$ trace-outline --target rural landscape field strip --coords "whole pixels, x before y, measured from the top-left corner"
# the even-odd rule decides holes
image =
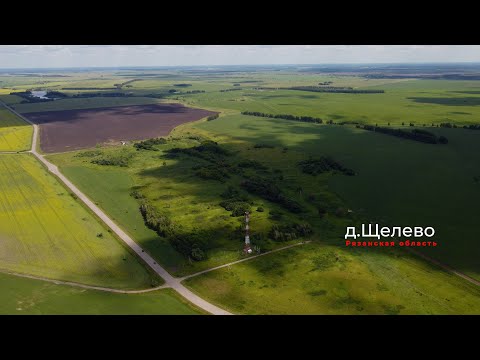
[[[59,285],[59,284],[69,286],[82,288],[86,289],[102,291],[107,292],[129,294],[137,294],[149,292],[154,291],[161,289],[167,288],[170,286],[164,285],[141,290],[127,290],[110,288],[94,286],[73,282],[64,281],[30,275],[26,274],[22,274],[9,271],[4,271],[0,270],[0,274],[1,273],[14,276],[19,277],[27,278],[51,283]]]
[[[302,242],[285,246],[256,255],[250,256],[247,258],[239,260],[225,264],[215,267],[201,271],[196,273],[179,278],[178,280],[181,281],[204,274],[209,272],[227,267],[233,266],[233,265],[252,260],[259,257],[267,255],[294,247],[310,243],[312,241],[304,241],[306,242]]]
[[[177,279],[172,276],[149,255],[130,237],[72,183],[64,176],[60,172],[57,167],[49,162],[40,154],[36,151],[36,147],[38,139],[38,126],[27,119],[24,119],[33,125],[34,129],[34,133],[31,152],[47,167],[49,171],[55,175],[108,226],[119,236],[119,238],[123,241],[161,277],[165,282],[168,285],[191,302],[202,309],[216,315],[230,315],[232,314],[204,300],[181,284]],[[7,107],[19,116],[24,117],[17,113],[9,107]]]
[[[429,262],[438,266],[448,272],[458,276],[471,283],[475,285],[480,286],[480,281],[477,280],[457,270],[456,270],[449,266],[433,258],[415,250],[410,248],[406,248],[407,250]]]

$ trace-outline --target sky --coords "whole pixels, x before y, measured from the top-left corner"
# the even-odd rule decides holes
[[[310,45],[146,45],[0,45],[0,68],[95,67],[148,66],[232,65],[295,64],[371,63],[471,62],[480,62],[480,45]]]

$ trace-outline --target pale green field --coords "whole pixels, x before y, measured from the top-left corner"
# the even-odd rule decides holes
[[[480,314],[480,288],[400,251],[380,250],[376,252],[359,249],[355,250],[312,243],[218,270],[185,281],[187,285],[203,297],[236,313],[253,314]]]
[[[15,272],[26,273],[49,278],[72,281],[115,288],[147,288],[161,281],[152,277],[138,260],[132,255],[85,209],[41,166],[32,155],[0,155],[0,269]]]
[[[155,315],[189,315],[202,314],[203,312],[194,307],[171,289],[166,289],[140,294],[122,294],[83,289],[69,286],[59,285],[37,280],[8,275],[0,273],[0,314],[35,315],[61,315],[65,314],[74,315],[82,314],[97,315],[123,314],[128,315],[144,315],[148,314]]]
[[[1,107],[0,110],[0,151],[21,151],[30,150],[33,131],[33,127],[17,116],[5,108]]]

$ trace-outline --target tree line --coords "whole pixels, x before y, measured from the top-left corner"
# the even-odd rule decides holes
[[[442,136],[437,137],[436,135],[426,130],[414,129],[410,131],[399,129],[395,129],[370,125],[364,125],[363,127],[357,124],[356,128],[362,128],[365,130],[377,132],[406,139],[432,144],[447,144],[448,140],[446,137]]]
[[[480,124],[472,124],[470,125],[465,125],[464,124],[463,129],[474,130],[480,130]],[[447,123],[442,123],[438,126],[445,128],[457,128],[459,127],[455,124],[451,124],[453,123],[445,122]]]
[[[297,86],[288,88],[287,89],[291,90],[295,90],[315,92],[339,93],[365,94],[369,94],[384,93],[384,90],[364,89],[356,89],[345,87],[328,87],[308,86]]]
[[[322,118],[318,118],[307,116],[298,116],[287,114],[277,114],[277,115],[259,112],[245,111],[244,111],[240,114],[245,115],[261,117],[273,118],[289,120],[303,122],[315,123],[322,124],[323,122]]]

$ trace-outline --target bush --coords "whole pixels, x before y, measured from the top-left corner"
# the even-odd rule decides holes
[[[167,215],[158,210],[155,206],[151,204],[147,201],[143,201],[140,207],[140,211],[144,219],[146,225],[151,229],[157,232],[158,236],[166,237],[174,234],[174,225]]]
[[[216,119],[219,118],[219,114],[214,114],[216,115],[209,116],[207,119],[207,121],[211,121]]]
[[[208,243],[208,239],[211,237],[209,234],[203,233],[199,231],[195,231],[188,234],[175,234],[168,239],[172,245],[178,252],[194,261],[201,261],[207,259],[206,250],[206,244]]]
[[[332,157],[323,156],[318,159],[311,159],[302,161],[297,164],[301,167],[303,172],[312,175],[316,175],[331,171],[337,171],[342,173],[345,175],[352,176],[356,173],[351,169],[346,168],[342,165],[331,158]]]
[[[283,213],[279,211],[273,210],[269,212],[269,218],[270,220],[274,220],[278,221],[283,219]]]
[[[223,182],[230,177],[230,176],[226,170],[217,165],[206,165],[200,166],[202,165],[198,166],[196,166],[192,169],[197,170],[195,171],[195,175],[203,179],[210,180],[214,180],[218,181]]]
[[[232,212],[231,216],[236,217],[243,216],[247,211],[249,212],[251,211],[251,207],[249,203],[243,201],[231,200],[225,200],[220,203],[220,207],[221,205],[225,210],[230,211]]]
[[[260,196],[265,199],[279,204],[288,210],[294,213],[299,213],[303,211],[302,207],[298,202],[283,195],[281,191],[275,184],[268,180],[260,178],[251,178],[253,179],[246,180],[241,183],[241,186],[249,192]]]
[[[273,225],[269,233],[269,237],[275,241],[287,241],[307,236],[313,233],[312,227],[307,223],[302,223],[300,224],[294,223],[286,225]]]
[[[157,151],[159,150],[153,147],[155,145],[167,144],[167,140],[163,138],[154,138],[143,141],[134,144],[134,147],[138,150],[144,150]]]
[[[264,208],[262,207],[257,207],[256,211],[259,212],[264,212]]]
[[[133,158],[134,154],[130,152],[124,151],[121,151],[113,153],[108,153],[99,158],[91,160],[91,163],[99,165],[110,166],[114,166],[127,167],[131,159]]]
[[[448,139],[446,137],[442,136],[441,135],[438,139],[438,142],[441,144],[446,144],[448,143]]]

